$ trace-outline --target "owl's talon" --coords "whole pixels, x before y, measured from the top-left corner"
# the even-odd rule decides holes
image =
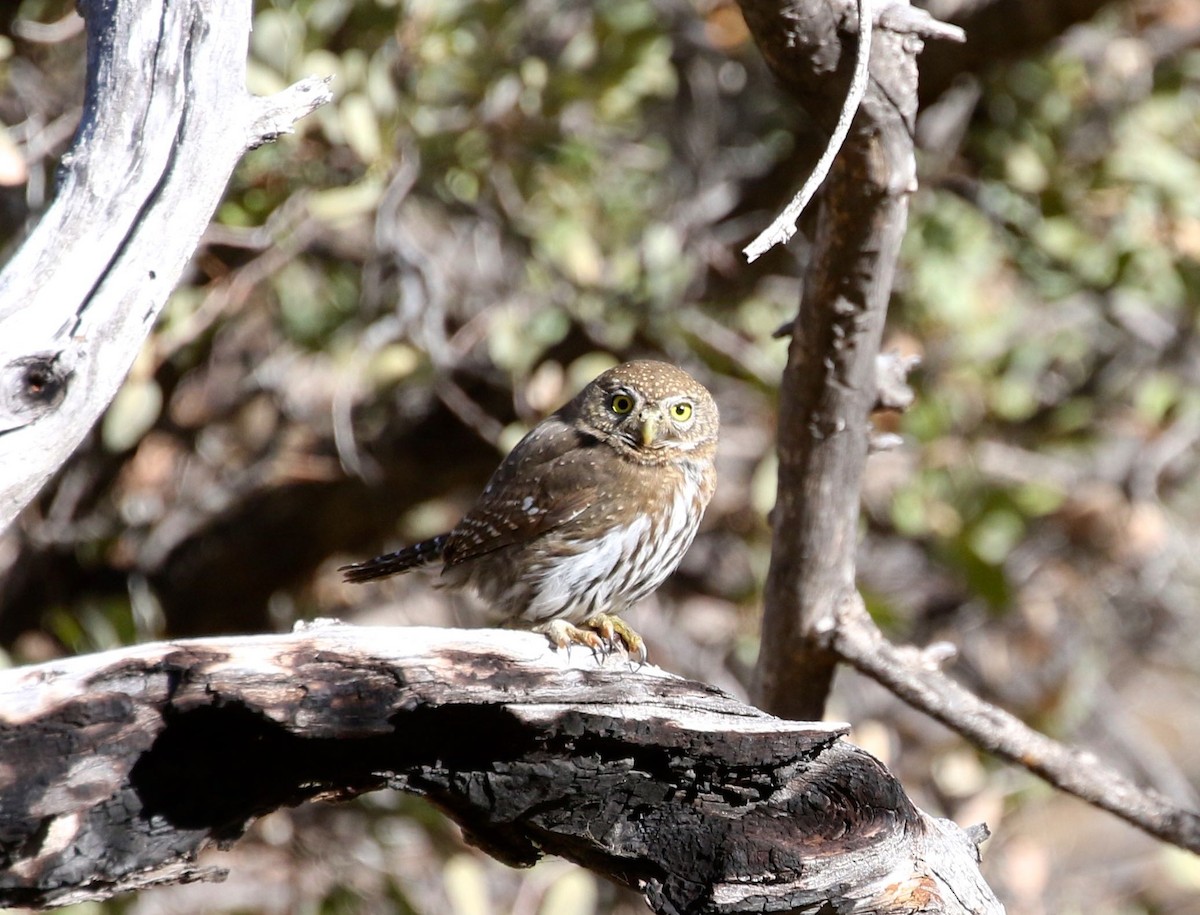
[[[585,624],[596,631],[609,650],[615,647],[616,635],[612,617],[603,614],[590,620]]]
[[[619,645],[623,647],[631,659],[636,655],[640,665],[645,664],[647,659],[647,651],[644,640],[636,631],[623,620],[616,616],[602,613],[587,620],[583,625],[598,632],[605,643],[613,650]]]
[[[635,630],[616,615],[600,614],[591,618],[580,626],[558,619],[535,627],[534,631],[545,634],[556,648],[567,650],[569,655],[570,647],[575,644],[583,645],[590,649],[600,664],[613,652],[622,647],[631,660],[636,656],[639,667],[647,662],[647,653],[645,642]]]
[[[647,663],[648,657],[648,653],[644,641],[639,638],[636,651],[638,660],[638,667],[639,669]]]
[[[607,652],[605,643],[597,633],[588,629],[582,629],[564,620],[554,620],[541,626],[535,627],[535,631],[545,634],[555,647],[561,649],[567,649],[569,658],[569,651],[572,644],[579,644],[588,647],[593,653],[603,659]]]

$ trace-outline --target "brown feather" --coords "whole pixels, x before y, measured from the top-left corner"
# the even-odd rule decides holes
[[[587,436],[564,424],[557,415],[546,420],[523,438],[497,469],[476,503],[452,531],[444,549],[444,563],[450,567],[509,546],[528,542],[575,519],[597,498],[596,478],[579,472],[578,453],[588,445]]]

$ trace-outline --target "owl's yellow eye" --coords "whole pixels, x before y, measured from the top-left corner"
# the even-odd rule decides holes
[[[615,413],[619,415],[624,415],[630,413],[634,406],[633,400],[629,395],[617,393],[610,399],[610,409]]]
[[[673,405],[670,409],[670,414],[673,419],[679,422],[684,422],[691,418],[693,411],[693,407],[691,403],[685,401],[681,401]]]

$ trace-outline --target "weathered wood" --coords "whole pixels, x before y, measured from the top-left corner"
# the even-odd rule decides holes
[[[292,123],[332,97],[324,79],[307,79],[270,98],[253,98],[245,89],[251,0],[80,0],[88,31],[88,76],[83,115],[72,147],[62,160],[57,197],[0,276],[0,529],[7,525],[73,451],[114,396],[210,220],[234,168],[245,151],[292,129]]]
[[[346,797],[389,786],[432,798],[486,851],[512,864],[530,864],[544,853],[560,855],[643,891],[656,912],[893,911],[1002,912],[978,873],[975,844],[960,828],[917,811],[881,763],[842,739],[842,726],[778,720],[715,689],[613,656],[601,664],[586,651],[556,652],[536,634],[489,630],[369,629],[332,625],[291,634],[159,643],[5,672],[0,677],[0,905],[49,905],[98,898],[157,882],[204,877],[193,861],[202,847],[235,840],[255,816],[320,795]]]

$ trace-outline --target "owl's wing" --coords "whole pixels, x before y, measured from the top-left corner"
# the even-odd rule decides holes
[[[449,567],[511,545],[527,542],[577,518],[598,500],[597,478],[592,466],[595,442],[552,416],[538,426],[518,444],[498,468],[475,504],[449,535],[444,552],[444,566]]]

